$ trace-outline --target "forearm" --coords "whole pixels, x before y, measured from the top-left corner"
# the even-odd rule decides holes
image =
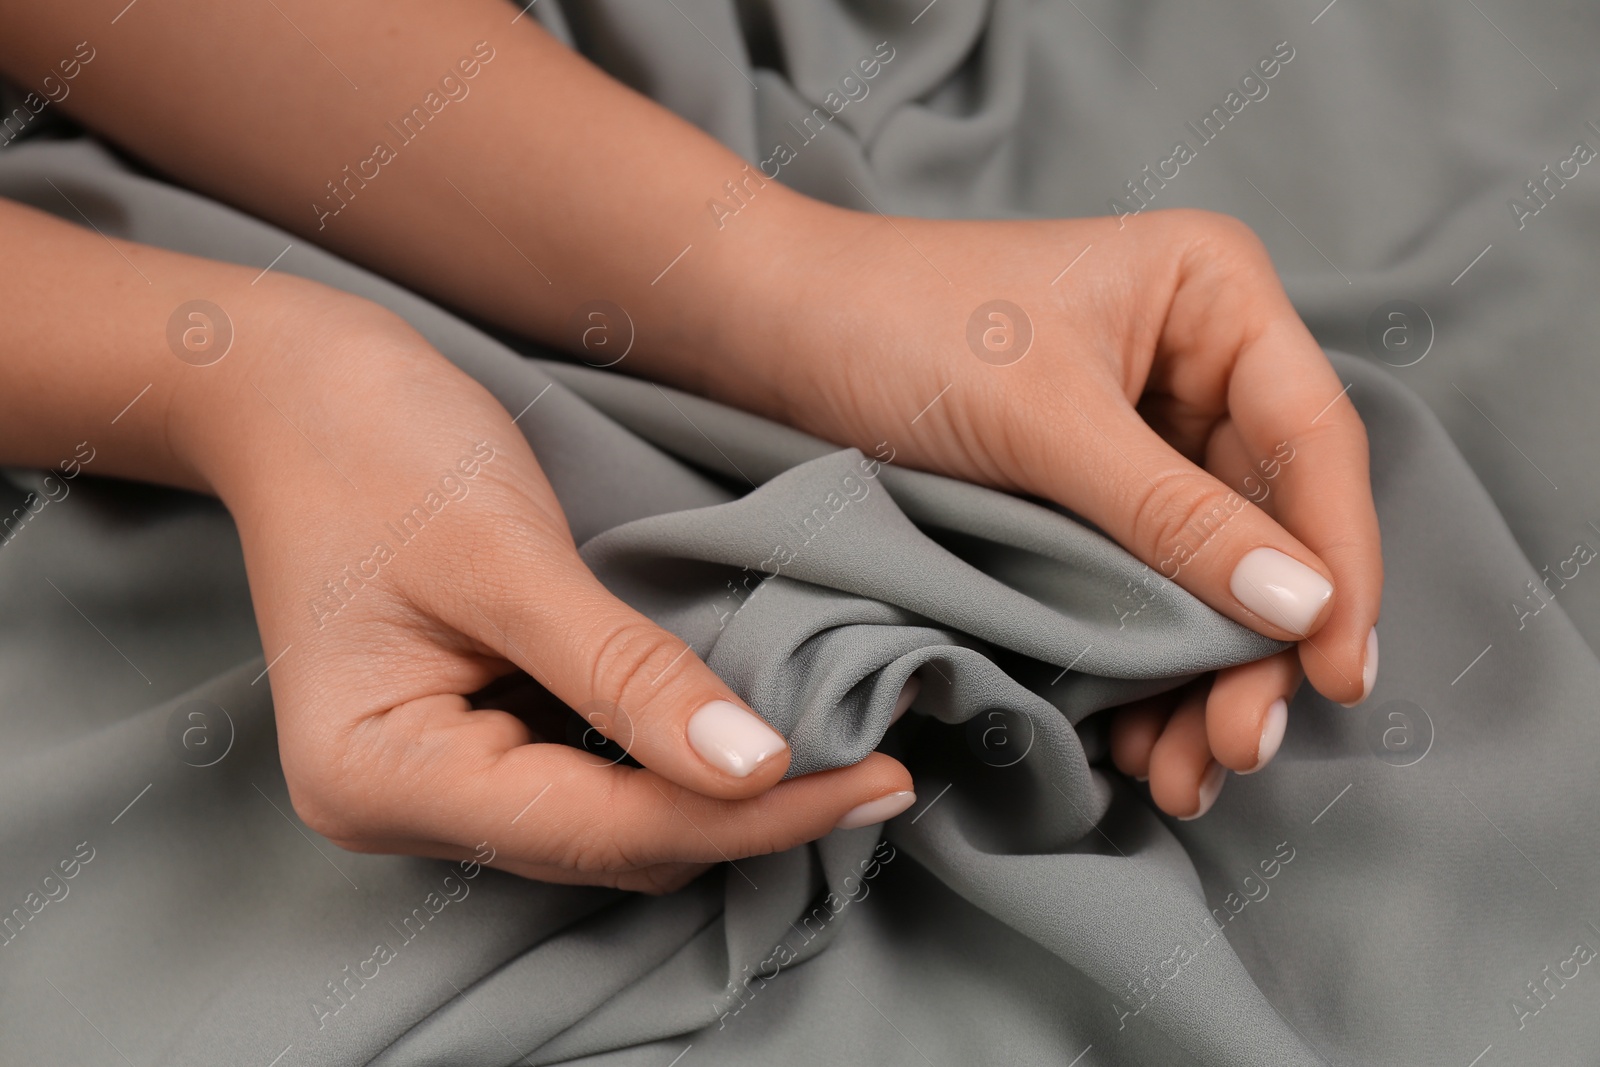
[[[258,272],[118,240],[0,199],[0,290],[7,294],[6,328],[0,332],[0,464],[54,468],[76,461],[93,473],[134,478],[223,495],[225,485],[250,478],[263,446],[276,448],[303,427],[315,432],[318,416],[304,401],[341,369],[322,354],[338,349],[335,339],[351,324],[388,321],[387,313],[354,298],[276,273],[255,280]]]
[[[817,206],[762,176],[715,140],[604,75],[501,0],[357,0],[337,5],[294,0],[242,7],[184,0],[134,6],[109,31],[97,34],[124,0],[61,9],[48,5],[0,4],[0,16],[12,29],[0,43],[0,64],[15,79],[32,85],[88,35],[96,53],[60,105],[106,136],[181,180],[477,316],[526,335],[570,345],[572,312],[589,300],[607,299],[627,310],[637,335],[629,366],[690,385],[700,385],[731,334],[745,329],[742,295],[769,286],[785,247],[811,225]],[[758,190],[765,204],[737,225],[721,229],[705,206],[731,179]]]
[[[94,452],[93,472],[139,477],[198,490],[206,486],[169,439],[167,421],[173,409],[206,404],[217,376],[181,361],[167,346],[167,323],[174,309],[200,295],[232,304],[235,288],[249,283],[228,277],[234,270],[121,242],[108,242],[89,229],[73,226],[15,204],[0,201],[0,285],[10,309],[0,348],[0,462],[53,468],[85,441]]]

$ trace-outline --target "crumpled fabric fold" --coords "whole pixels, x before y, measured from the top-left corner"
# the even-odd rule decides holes
[[[219,505],[181,494],[83,481],[0,554],[0,902],[23,931],[0,942],[0,1063],[103,1059],[102,1034],[135,1063],[423,1064],[916,1063],[1234,1064],[1584,1062],[1600,1041],[1600,1016],[1581,1010],[1589,967],[1538,994],[1529,985],[1598,946],[1594,689],[1600,595],[1576,580],[1524,627],[1510,609],[1542,564],[1586,538],[1600,473],[1583,459],[1598,393],[1585,362],[1598,326],[1586,285],[1600,228],[1600,187],[1573,181],[1523,230],[1506,221],[1505,198],[1583,129],[1581,70],[1560,71],[1557,97],[1470,10],[1432,3],[1382,13],[1273,4],[1207,9],[899,0],[889,3],[545,1],[531,11],[600,65],[710,131],[757,167],[789,142],[782,182],[860,210],[999,217],[1100,215],[1199,109],[1281,39],[1298,55],[1154,201],[1236,213],[1264,234],[1299,310],[1325,344],[1360,352],[1372,309],[1400,295],[1426,306],[1440,330],[1437,351],[1412,368],[1334,353],[1334,365],[1368,427],[1387,569],[1381,678],[1369,706],[1346,711],[1302,691],[1275,763],[1229,785],[1204,820],[1175,823],[1105,765],[1105,707],[1275,648],[1169,589],[1122,625],[1146,572],[1097,533],[1046,506],[904,468],[693,397],[506,347],[426,300],[298,241],[278,266],[390,306],[512,410],[541,460],[587,559],[611,587],[679,634],[794,743],[798,769],[839,766],[882,744],[914,772],[919,804],[883,828],[836,833],[804,849],[730,863],[668,899],[544,885],[423,860],[341,853],[291,825],[236,533]],[[150,178],[85,141],[0,151],[0,193],[81,224],[59,188],[105,233],[260,268],[292,242],[280,231]],[[227,758],[202,769],[176,759],[165,737],[173,713],[201,698],[228,709],[234,733]],[[1593,14],[1529,12],[1516,28],[1542,66],[1551,40],[1600,40]],[[468,892],[405,940],[395,930],[447,876]],[[398,959],[341,1000],[329,990],[386,938]],[[37,880],[81,844],[95,858],[47,905]],[[148,681],[98,644],[76,607],[114,634]],[[913,673],[922,687],[912,712],[890,730],[890,708]],[[838,110],[815,137],[802,128],[835,91]],[[1372,40],[1409,42],[1389,57]]]

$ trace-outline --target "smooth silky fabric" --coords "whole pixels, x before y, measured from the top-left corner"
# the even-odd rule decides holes
[[[414,295],[297,241],[278,266],[389,305],[515,412],[549,389],[521,421],[591,565],[613,590],[677,632],[792,742],[797,772],[847,764],[883,742],[914,771],[919,803],[884,828],[836,833],[813,846],[724,866],[668,898],[535,884],[469,865],[343,853],[294,821],[277,760],[269,689],[232,522],[217,504],[183,494],[80,477],[0,549],[0,918],[0,1061],[166,1064],[853,1063],[1048,1064],[1589,1063],[1600,1044],[1597,790],[1600,582],[1570,568],[1578,544],[1600,547],[1592,281],[1600,180],[1586,167],[1538,200],[1523,184],[1592,144],[1594,12],[1549,8],[1504,15],[1436,3],[1391,10],[1262,2],[1198,10],[1174,4],[584,2],[533,12],[571,44],[760,164],[789,144],[780,180],[855,208],[948,216],[1091,215],[1137,207],[1125,185],[1190,143],[1177,177],[1142,186],[1156,207],[1199,206],[1240,215],[1264,235],[1299,309],[1324,343],[1368,428],[1386,561],[1381,673],[1369,704],[1349,711],[1302,691],[1277,760],[1259,775],[1230,778],[1213,812],[1190,824],[1157,815],[1140,787],[1107,769],[1103,708],[1280,647],[1221,618],[1058,510],[864,456],[691,396],[503,345]],[[0,193],[81,223],[63,192],[106,233],[259,268],[291,242],[281,231],[134,172],[90,142],[32,142],[0,151]],[[1412,365],[1366,340],[1375,311],[1400,298],[1425,308],[1431,349]],[[235,736],[211,766],[182,760],[172,730],[195,699],[225,707]],[[894,699],[914,671],[923,688],[912,713],[888,731]],[[1216,105],[1228,120],[1208,141],[1192,131]],[[803,140],[806,114],[837,110],[819,134]],[[1271,55],[1277,73],[1240,86]]]

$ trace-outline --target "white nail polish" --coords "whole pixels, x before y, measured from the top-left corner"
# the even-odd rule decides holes
[[[919,693],[921,687],[919,678],[913,674],[906,681],[898,697],[891,716],[890,725],[892,725],[900,719],[912,705]]]
[[[1357,701],[1341,705],[1347,708],[1353,708],[1364,702],[1374,690],[1379,658],[1378,640],[1375,627],[1369,633],[1365,648],[1362,670],[1363,694]]]
[[[688,720],[687,734],[690,744],[699,755],[713,766],[736,778],[746,777],[767,759],[782,752],[786,746],[784,738],[758,717],[735,704],[724,700],[713,700],[700,707]]]
[[[1220,793],[1226,778],[1227,770],[1220,764],[1213,762],[1202,779],[1199,788],[1199,805],[1196,811],[1188,816],[1180,817],[1180,821],[1189,821],[1200,818],[1210,810]]]
[[[1237,773],[1244,774],[1251,774],[1263,768],[1276,754],[1280,747],[1286,730],[1287,720],[1287,701],[1280,698],[1269,707],[1259,743],[1257,761],[1251,769]]]
[[[1267,547],[1259,547],[1247,553],[1236,566],[1230,580],[1230,589],[1241,604],[1263,618],[1297,635],[1306,635],[1334,592],[1330,583],[1315,571],[1280,551]]]
[[[895,792],[864,803],[852,809],[843,816],[836,825],[835,829],[852,829],[882,823],[906,811],[916,800],[915,792],[907,790]]]

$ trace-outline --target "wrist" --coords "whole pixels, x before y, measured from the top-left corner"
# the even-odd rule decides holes
[[[794,403],[812,394],[819,379],[828,376],[827,364],[842,353],[809,344],[804,339],[830,316],[843,264],[852,260],[849,249],[858,242],[862,215],[806,197],[776,183],[760,193],[771,200],[754,200],[708,242],[715,248],[698,286],[713,297],[694,300],[689,335],[696,338],[672,378],[687,389],[746,410],[789,422]]]
[[[193,473],[193,479],[235,511],[272,492],[286,473],[304,464],[322,464],[336,481],[349,478],[354,461],[345,457],[352,432],[359,432],[362,410],[382,402],[372,392],[405,370],[388,368],[392,353],[422,348],[409,326],[382,307],[294,276],[272,276],[229,304],[225,312],[235,342],[224,359],[175,390],[168,412],[167,436],[175,461]]]

